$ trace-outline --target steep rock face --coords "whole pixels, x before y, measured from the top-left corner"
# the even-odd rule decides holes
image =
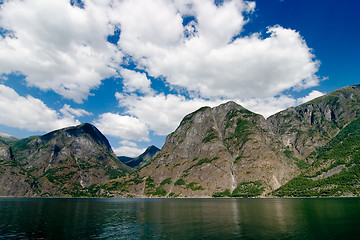
[[[177,129],[167,137],[165,144],[155,157],[148,157],[146,153],[139,166],[145,165],[141,169],[123,177],[117,178],[132,170],[118,161],[105,137],[92,125],[87,124],[52,132],[43,136],[37,136],[19,140],[0,135],[0,195],[13,196],[112,196],[135,197],[205,197],[218,196],[249,197],[265,195],[290,196],[360,196],[360,84],[340,89],[294,108],[290,108],[274,115],[265,120],[262,116],[254,113],[233,102],[229,102],[214,108],[205,107],[185,116]]]
[[[71,127],[51,132],[43,136],[35,136],[20,140],[6,146],[0,146],[0,155],[3,156],[0,171],[5,172],[0,177],[0,195],[11,196],[51,196],[82,195],[82,190],[94,184],[97,184],[122,175],[131,169],[118,161],[107,140],[95,127],[89,124],[82,124],[75,127]],[[7,181],[12,183],[17,182],[24,184],[18,187],[14,184],[6,184]]]
[[[294,108],[289,108],[274,115],[265,120],[262,116],[251,112],[233,102],[229,102],[214,108],[205,107],[184,117],[177,130],[167,137],[165,144],[156,158],[138,172],[126,179],[115,181],[113,185],[115,195],[145,197],[153,196],[184,197],[233,196],[248,197],[270,194],[294,196],[343,195],[360,195],[360,189],[355,186],[360,186],[356,176],[360,175],[358,164],[359,141],[357,140],[360,115],[360,84],[340,89]],[[298,191],[297,187],[305,189]]]
[[[30,185],[27,181],[32,181],[26,175],[22,174],[13,156],[11,147],[1,142],[0,143],[0,196],[15,196],[19,194],[21,196],[26,194],[30,189]]]
[[[159,193],[166,196],[209,197],[218,192],[229,191],[233,192],[241,183],[259,183],[263,193],[276,189],[296,175],[299,171],[293,159],[287,158],[281,150],[281,143],[276,141],[273,134],[268,127],[266,120],[260,115],[253,113],[232,101],[214,108],[205,107],[184,117],[177,130],[168,136],[162,149],[155,159],[147,166],[140,170],[137,177],[141,179],[146,179],[145,184],[132,186],[129,191],[136,196],[150,196]]]
[[[280,112],[268,118],[267,121],[271,129],[294,156],[301,159],[305,159],[315,150],[319,147],[323,146],[335,136],[348,124],[360,116],[360,85],[354,85],[337,90],[329,94],[306,103],[294,108],[290,108]]]
[[[6,160],[11,159],[10,148],[9,146],[4,144],[5,143],[0,142],[0,161],[2,161]]]
[[[272,194],[279,196],[309,197],[312,196],[360,196],[360,117],[347,125],[333,138],[327,143],[313,152],[309,157],[312,161],[311,166],[304,170],[301,174],[290,181]]]

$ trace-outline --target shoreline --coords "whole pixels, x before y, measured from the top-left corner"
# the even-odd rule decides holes
[[[84,199],[93,199],[114,200],[120,200],[118,199],[126,200],[137,199],[137,200],[141,199],[148,200],[152,199],[156,200],[166,199],[170,200],[171,199],[175,200],[180,199],[207,199],[205,200],[215,199],[244,200],[248,200],[265,199],[263,200],[270,199],[339,199],[343,198],[347,199],[356,198],[360,198],[360,196],[344,196],[322,197],[258,197],[248,198],[226,197],[221,198],[209,197],[181,197],[173,198],[163,197],[165,198],[159,197],[138,197],[134,198],[112,197],[55,197],[57,196],[51,197],[36,197],[16,196],[0,196],[0,199],[71,199],[75,200]]]

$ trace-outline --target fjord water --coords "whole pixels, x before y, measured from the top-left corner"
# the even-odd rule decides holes
[[[26,199],[0,198],[0,239],[358,239],[360,235],[360,199],[356,198],[316,199]]]

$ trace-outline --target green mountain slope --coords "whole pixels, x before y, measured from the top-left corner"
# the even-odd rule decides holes
[[[132,170],[120,162],[113,152],[106,138],[93,126],[89,124],[82,124],[75,127],[71,127],[55,131],[42,136],[35,136],[0,145],[0,196],[90,196],[89,187],[96,184],[115,178],[122,176]]]
[[[272,194],[279,196],[305,197],[316,196],[360,196],[360,118],[350,123],[342,130],[329,142],[325,146],[321,147],[312,153],[309,157],[313,163],[306,171],[283,186]]]

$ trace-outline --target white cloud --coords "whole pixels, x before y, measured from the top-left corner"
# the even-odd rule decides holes
[[[79,121],[75,120],[73,116],[69,117],[69,116],[60,117],[60,116],[55,110],[51,109],[45,105],[42,101],[31,96],[24,97],[19,95],[12,89],[4,85],[0,84],[0,123],[7,126],[14,127],[31,131],[50,131],[70,126],[79,124]]]
[[[105,134],[126,140],[139,141],[147,141],[149,137],[149,129],[160,135],[165,135],[174,130],[185,115],[203,106],[215,106],[227,100],[234,100],[253,111],[268,116],[287,107],[292,106],[316,96],[321,92],[314,91],[306,97],[298,99],[281,94],[285,90],[299,90],[315,86],[320,82],[316,74],[319,64],[299,32],[279,26],[269,27],[267,35],[254,34],[250,36],[240,36],[255,9],[255,3],[241,0],[228,0],[217,6],[210,0],[85,0],[83,8],[72,6],[69,0],[14,0],[4,1],[0,9],[0,26],[8,31],[0,39],[0,81],[5,81],[8,73],[20,72],[25,75],[28,85],[37,87],[44,90],[50,89],[67,98],[80,102],[86,99],[91,89],[98,87],[103,79],[121,74],[124,84],[123,93],[115,94],[121,106],[127,109],[124,114],[104,113],[93,123]],[[29,111],[25,111],[33,121],[36,115],[30,112],[32,106],[34,113],[44,108],[45,119],[52,119],[51,126],[60,126],[77,122],[74,118],[91,114],[83,109],[74,109],[65,104],[61,111],[63,118],[39,100],[31,97],[22,97],[16,94],[15,99],[29,105]],[[162,78],[169,87],[184,90],[197,97],[190,99],[180,95],[155,93],[147,76]],[[117,27],[121,31],[119,42],[115,45],[107,42],[107,36],[112,34]],[[131,60],[128,69],[122,68],[124,55]],[[193,20],[183,27],[183,17],[193,17]],[[40,120],[39,126],[30,124],[28,128],[37,129],[44,127]],[[134,145],[123,143],[123,148],[140,149]],[[1,116],[2,121],[10,124],[6,116]],[[25,122],[11,125],[25,127]],[[6,108],[6,104],[0,103],[3,108],[12,111]],[[3,91],[9,88],[2,86]]]
[[[172,1],[160,0],[151,0],[147,1],[139,0],[126,0],[124,1],[115,1],[111,12],[110,13],[110,18],[112,22],[117,23],[121,26],[121,34],[119,44],[120,48],[137,59],[141,58],[145,55],[152,55],[159,51],[177,45],[182,39],[183,31],[182,18],[176,7]]]
[[[220,6],[216,6],[212,0],[146,0],[84,0],[84,8],[72,6],[68,0],[49,1],[45,0],[15,0],[4,2],[0,10],[0,26],[9,31],[0,40],[0,73],[10,73],[18,70],[25,75],[28,84],[44,90],[50,89],[67,98],[80,102],[88,96],[90,90],[100,85],[101,80],[118,74],[124,53],[135,62],[136,68],[144,70],[152,77],[163,77],[171,86],[197,92],[204,98],[270,98],[290,89],[302,89],[316,86],[319,82],[316,74],[319,64],[298,32],[278,26],[270,27],[267,36],[254,35],[245,37],[238,37],[249,20],[244,16],[255,11],[255,3],[241,0],[224,1]],[[149,82],[145,75],[122,69],[121,73],[124,78],[125,92],[139,91],[143,93],[149,91]],[[107,42],[107,36],[112,34],[117,27],[122,32],[117,46]],[[195,20],[183,27],[183,18],[187,16],[192,16]]]
[[[113,19],[120,22],[122,31],[118,46],[137,61],[138,67],[142,68],[154,77],[163,76],[169,84],[200,93],[201,97],[244,98],[267,98],[275,96],[286,90],[292,89],[297,90],[316,86],[319,81],[316,75],[319,66],[319,62],[315,60],[310,48],[306,44],[298,32],[278,26],[270,27],[268,31],[269,36],[262,36],[258,34],[233,40],[242,30],[247,21],[243,17],[243,12],[251,12],[255,6],[240,0],[226,1],[222,6],[216,7],[212,1],[203,0],[195,1],[187,1],[183,6],[178,2],[172,4],[167,1],[154,1],[148,0],[144,5],[142,1],[125,1],[119,2],[118,11],[118,18]],[[189,38],[184,34],[190,26],[182,26],[181,18],[185,13],[193,15],[196,21],[191,22],[190,28],[194,28],[193,33]],[[168,28],[163,28],[163,22],[167,23]],[[164,13],[159,16],[159,11]]]
[[[159,135],[166,135],[175,130],[182,119],[185,115],[198,109],[204,106],[215,106],[224,101],[217,100],[212,102],[201,99],[187,99],[183,96],[179,95],[164,95],[164,94],[140,96],[134,95],[124,95],[117,92],[116,96],[119,101],[120,106],[127,108],[127,113],[137,117],[142,122],[149,126],[149,128]]]
[[[85,111],[87,110],[79,109],[75,109],[70,107],[70,105],[66,104],[64,104],[63,108],[59,110],[63,115],[68,117],[75,116],[77,117],[88,116],[92,115],[92,113]]]
[[[297,102],[296,99],[290,96],[281,95],[276,97],[271,97],[263,99],[259,98],[255,98],[242,100],[236,100],[237,104],[238,103],[244,107],[256,113],[260,114],[266,118],[272,115],[289,107],[291,107],[295,106]]]
[[[145,149],[138,148],[136,144],[134,145],[136,146],[132,146],[124,145],[119,147],[115,149],[113,149],[116,155],[119,156],[136,157],[143,153],[146,149],[144,148]]]
[[[0,38],[0,72],[8,74],[18,70],[25,75],[28,84],[44,90],[50,89],[67,98],[80,102],[87,97],[90,90],[100,85],[102,79],[115,75],[115,70],[122,56],[115,46],[106,41],[106,37],[114,31],[106,13],[108,6],[106,1],[96,1],[90,0],[85,2],[86,7],[82,9],[75,6],[71,6],[70,1],[60,0],[55,1],[41,0],[15,0],[3,2],[0,9],[0,26],[9,31],[5,36]]]
[[[123,79],[124,89],[125,92],[133,92],[138,91],[141,93],[149,93],[151,90],[150,86],[151,82],[146,76],[146,74],[126,69],[121,69],[120,73]]]
[[[119,143],[122,145],[132,147],[137,147],[137,144],[135,142],[126,140],[124,140]]]
[[[231,100],[236,102],[249,110],[262,115],[266,118],[274,114],[287,108],[296,106],[324,94],[318,91],[314,90],[308,96],[297,99],[291,96],[281,95],[276,97],[262,98],[236,99],[221,99],[207,100],[199,98],[187,99],[183,96],[179,95],[166,95],[162,94],[141,96],[116,93],[116,97],[119,101],[119,105],[126,108],[127,113],[137,117],[139,121],[145,124],[158,135],[166,135],[175,130],[184,116],[202,107],[207,106],[214,107],[220,104]]]
[[[302,98],[297,99],[297,104],[299,105],[306,102],[310,101],[318,97],[325,95],[326,94],[316,90],[314,90],[311,92],[306,96]]]
[[[147,126],[137,118],[132,116],[128,116],[111,113],[104,113],[99,116],[99,119],[98,119],[92,123],[104,134],[111,136],[120,138],[126,140],[149,141],[148,134],[149,134]]]

